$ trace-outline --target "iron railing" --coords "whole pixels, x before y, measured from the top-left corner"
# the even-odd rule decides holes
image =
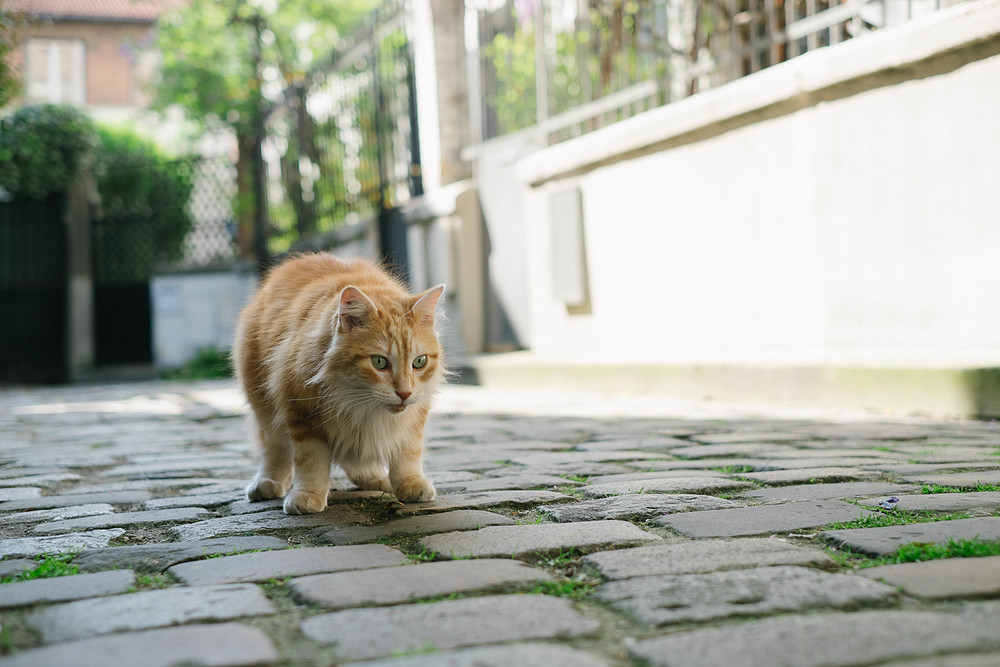
[[[310,241],[315,246],[317,236],[327,235],[352,222],[377,218],[422,193],[415,99],[413,59],[406,24],[405,2],[392,0],[379,6],[346,44],[336,49],[267,113],[263,151],[267,169],[268,218],[270,223],[270,251],[276,254]]]
[[[480,118],[479,141],[530,128],[554,143],[753,73],[815,49],[828,46],[929,13],[957,0],[468,0],[476,44],[471,51],[472,88],[479,91],[472,103]]]

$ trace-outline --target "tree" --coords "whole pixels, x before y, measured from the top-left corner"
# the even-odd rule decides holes
[[[374,5],[374,0],[253,0],[214,0],[210,2],[193,2],[160,17],[157,44],[163,60],[157,88],[157,106],[161,108],[175,104],[184,108],[192,118],[207,127],[229,127],[235,132],[239,154],[237,162],[239,248],[242,256],[254,255],[254,210],[259,204],[255,196],[254,155],[258,151],[263,134],[261,117],[264,107],[286,95],[296,95],[296,87],[304,81],[312,64],[333,50],[342,35],[348,33]]]
[[[23,29],[25,21],[23,15],[10,12],[0,7],[0,108],[4,107],[20,92],[21,84],[19,73],[12,67],[8,59],[10,54],[17,46],[20,31]]]

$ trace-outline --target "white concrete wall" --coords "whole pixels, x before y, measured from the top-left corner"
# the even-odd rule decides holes
[[[155,365],[159,368],[173,368],[181,366],[193,359],[199,350],[206,348],[225,350],[231,349],[237,318],[256,288],[257,278],[253,272],[234,271],[220,272],[180,273],[154,276],[151,282],[153,318],[153,349]]]
[[[909,366],[1000,365],[1000,54],[1000,1],[967,3],[919,21],[815,52],[725,86],[523,158],[503,174],[493,166],[505,162],[487,145],[479,158],[478,183],[494,254],[489,273],[524,345],[546,358],[600,362],[624,360],[655,363],[836,363]],[[590,295],[590,312],[570,311],[554,297],[548,197],[567,186],[581,188]],[[518,173],[518,183],[498,177]]]

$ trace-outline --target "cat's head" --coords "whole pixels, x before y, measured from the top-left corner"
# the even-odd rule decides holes
[[[402,414],[416,406],[428,404],[446,374],[441,348],[435,327],[437,307],[445,290],[442,284],[420,294],[399,299],[367,294],[355,286],[345,287],[340,293],[330,352],[324,362],[324,367],[314,380],[335,387],[339,401],[356,406],[359,412],[380,411]]]

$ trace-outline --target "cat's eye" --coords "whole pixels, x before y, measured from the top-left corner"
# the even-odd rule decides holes
[[[374,367],[378,370],[386,370],[389,366],[389,361],[386,357],[379,355],[374,355],[371,357],[371,361]]]
[[[414,369],[421,369],[425,367],[427,363],[427,355],[421,355],[413,360],[412,365]]]

